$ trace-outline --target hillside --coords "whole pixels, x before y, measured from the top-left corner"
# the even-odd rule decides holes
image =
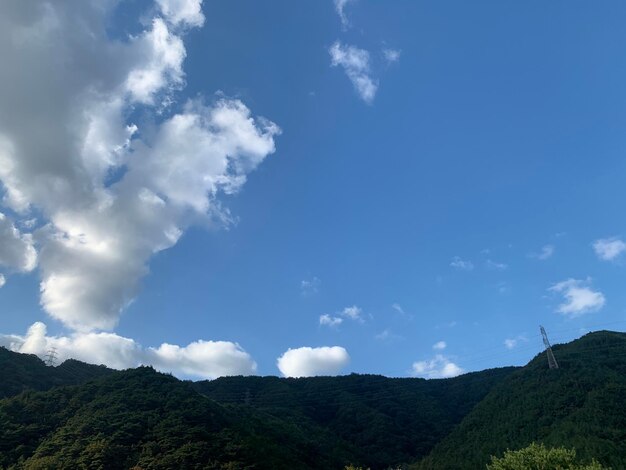
[[[513,368],[496,369],[445,380],[393,379],[377,376],[324,377],[300,379],[281,379],[273,377],[234,377],[199,383],[183,382],[147,367],[118,372],[107,372],[105,376],[77,386],[57,387],[44,392],[27,391],[0,401],[0,468],[50,468],[76,465],[80,468],[109,468],[174,468],[339,469],[350,463],[380,468],[393,464],[412,461],[427,454],[493,386],[511,373]],[[6,360],[0,370],[3,375],[9,370],[33,367],[33,373],[20,375],[28,382],[24,387],[41,385],[32,379],[37,374],[56,374],[55,367],[41,372],[38,358],[11,353],[19,367],[8,367]]]
[[[373,468],[385,468],[389,465],[414,461],[416,457],[425,456],[488,392],[494,385],[513,372],[516,368],[501,368],[469,374],[452,379],[432,380],[404,378],[395,379],[371,375],[357,375],[295,379],[281,379],[274,377],[227,377],[211,381],[199,382],[194,385],[200,392],[222,403],[242,404],[300,426],[305,423],[319,435],[330,433],[332,446],[319,451],[339,456],[343,454],[349,455],[351,462]]]
[[[575,447],[582,460],[593,457],[616,470],[626,466],[626,333],[594,332],[568,344],[553,346],[560,368],[549,371],[544,353],[538,355],[524,367],[487,370],[450,379],[432,380],[361,375],[291,379],[272,377],[226,377],[211,381],[192,382],[180,380],[145,367],[118,372],[73,361],[58,367],[45,367],[37,357],[0,350],[0,391],[6,398],[0,399],[0,469],[53,468],[152,469],[181,468],[236,469],[341,469],[349,463],[377,470],[415,461],[414,469],[484,469],[490,455],[501,455],[507,448],[520,449],[535,441],[550,446]]]
[[[12,396],[26,390],[35,390],[42,391],[57,386],[80,384],[89,380],[108,375],[113,371],[103,366],[96,366],[71,359],[66,361],[58,367],[47,367],[41,359],[34,355],[16,353],[0,347],[0,388],[0,398]]]
[[[538,355],[525,367],[513,373],[491,391],[462,421],[456,429],[436,446],[430,456],[415,468],[423,469],[484,469],[490,454],[501,455],[507,448],[518,449],[536,441],[552,446],[575,447],[579,456],[586,459],[595,457],[603,464],[615,468],[626,468],[626,340],[626,334],[604,331],[588,334],[576,341],[553,347],[560,369],[548,370],[545,353]]]

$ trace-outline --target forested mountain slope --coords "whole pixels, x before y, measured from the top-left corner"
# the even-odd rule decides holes
[[[340,469],[350,463],[378,468],[413,460],[427,454],[493,386],[511,373],[515,368],[496,369],[444,380],[402,379],[358,375],[299,379],[280,379],[272,377],[234,377],[199,383],[185,382],[145,367],[124,371],[106,372],[106,376],[77,386],[57,387],[44,392],[27,391],[0,401],[0,468],[171,468]],[[36,375],[56,374],[55,368],[44,368],[36,357],[12,354],[21,371],[31,365],[33,374],[21,374],[27,383],[24,387],[41,388]],[[12,369],[4,363],[3,374]]]
[[[19,393],[24,390],[47,390],[55,386],[79,384],[89,380],[107,375],[113,371],[103,366],[96,366],[71,359],[66,361],[58,367],[47,367],[41,359],[34,355],[15,353],[0,346],[0,398],[8,397]]]
[[[469,374],[451,379],[430,380],[405,378],[395,379],[371,375],[357,375],[293,379],[281,379],[274,377],[228,377],[193,384],[197,390],[221,403],[242,404],[292,423],[305,423],[313,429],[331,433],[334,438],[331,448],[320,450],[339,455],[347,450],[353,463],[374,468],[385,468],[389,465],[414,461],[416,457],[427,455],[435,444],[450,432],[453,428],[489,391],[496,384],[513,372],[516,368],[500,368]]]
[[[181,381],[146,367],[117,372],[72,361],[56,368],[46,367],[37,357],[0,350],[0,393],[8,398],[0,399],[0,469],[70,468],[125,469],[207,468],[212,469],[341,469],[349,463],[378,470],[414,461],[419,469],[484,469],[490,455],[501,455],[507,448],[519,449],[535,441],[551,446],[575,447],[580,457],[588,461],[592,456],[615,469],[626,467],[626,333],[596,332],[571,343],[553,347],[561,368],[549,371],[545,353],[539,354],[526,367],[494,369],[442,380],[398,379],[369,375],[291,379],[271,377],[231,377],[199,382]]]
[[[594,457],[603,464],[618,469],[626,468],[626,334],[604,331],[588,334],[573,342],[552,347],[560,368],[549,371],[545,353],[539,354],[525,367],[516,371],[498,385],[468,414],[454,431],[437,445],[429,457],[416,467],[422,469],[484,469],[490,455],[501,455],[507,448],[520,449],[535,441],[550,446],[575,447],[578,455],[586,459]]]

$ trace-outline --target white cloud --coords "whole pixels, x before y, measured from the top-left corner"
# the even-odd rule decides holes
[[[324,314],[319,317],[319,321],[320,325],[325,325],[330,327],[334,327],[339,325],[343,322],[343,318],[331,316],[327,314]]]
[[[183,347],[165,343],[157,348],[145,348],[133,340],[111,333],[84,333],[76,332],[69,336],[48,336],[46,326],[40,322],[32,324],[25,336],[13,335],[0,335],[0,345],[17,352],[35,354],[43,357],[52,347],[56,348],[59,362],[72,358],[94,364],[103,364],[114,369],[123,369],[146,365],[151,365],[162,372],[170,372],[180,377],[214,378],[227,375],[251,375],[256,373],[257,366],[249,354],[242,349],[238,344],[224,341],[195,341]]]
[[[27,272],[31,271],[36,267],[37,261],[37,253],[34,246],[32,235],[21,233],[8,217],[4,214],[0,212],[0,265],[22,272]]]
[[[4,275],[5,274],[0,273],[0,288],[2,288],[6,283],[6,279]]]
[[[398,303],[394,303],[393,305],[392,303],[392,308],[402,315],[406,315],[406,314],[403,308]]]
[[[350,24],[345,11],[346,6],[350,3],[352,3],[356,0],[334,0],[335,6],[336,11],[340,19],[344,30],[348,28]]]
[[[316,276],[311,279],[307,280],[302,280],[300,286],[300,290],[302,295],[307,296],[314,295],[318,293],[321,282]]]
[[[470,261],[461,259],[460,257],[456,256],[451,260],[450,266],[458,270],[470,271],[474,269],[474,264]]]
[[[523,335],[518,335],[517,337],[513,338],[508,338],[504,340],[504,344],[507,349],[513,349],[519,345],[519,343],[523,342],[527,342],[529,340]]]
[[[362,308],[355,306],[351,306],[345,308],[337,314],[339,316],[332,316],[328,314],[324,314],[319,317],[320,325],[324,325],[334,327],[339,325],[346,319],[362,323],[365,321],[362,317]]]
[[[517,344],[517,340],[515,339],[505,339],[504,342],[506,348],[509,349],[513,349]]]
[[[611,238],[599,239],[593,243],[593,248],[597,256],[602,260],[610,261],[616,258],[626,251],[626,244],[620,239],[616,237]]]
[[[433,345],[433,349],[438,350],[442,350],[446,348],[447,346],[446,342],[444,341],[439,341]]]
[[[590,279],[584,280],[578,280],[570,278],[554,285],[549,288],[549,290],[563,295],[565,301],[559,305],[556,311],[564,315],[571,317],[577,317],[590,312],[598,311],[605,305],[606,301],[605,297],[601,292],[592,290],[590,286]]]
[[[284,377],[304,377],[324,375],[336,375],[349,364],[350,358],[348,353],[345,348],[337,346],[331,347],[321,347],[315,348],[307,347],[303,347],[295,349],[290,349],[277,359],[277,366]]]
[[[496,262],[490,259],[488,259],[485,264],[488,269],[502,271],[507,269],[508,265],[504,263]]]
[[[174,245],[192,223],[224,225],[232,219],[219,203],[219,195],[235,193],[246,181],[246,176],[274,151],[274,139],[280,128],[263,118],[254,119],[246,106],[238,100],[220,99],[209,105],[198,99],[187,103],[178,114],[167,114],[176,90],[184,85],[183,61],[186,55],[182,34],[190,27],[202,24],[199,0],[162,0],[157,3],[163,15],[156,15],[144,31],[123,41],[110,39],[105,25],[117,2],[86,0],[77,3],[36,1],[0,3],[0,50],[4,73],[0,75],[0,109],[13,111],[0,114],[0,181],[4,190],[4,205],[17,212],[24,222],[32,218],[31,207],[43,215],[43,227],[35,232],[35,243],[40,247],[41,303],[46,311],[69,327],[83,331],[114,328],[121,311],[133,300],[153,254]],[[129,116],[147,116],[142,122],[127,121]]]
[[[392,330],[388,328],[375,335],[375,339],[381,341],[393,341],[405,339],[402,336],[395,334],[391,331]]]
[[[378,81],[371,78],[370,63],[370,55],[368,51],[353,46],[341,44],[338,40],[329,48],[329,52],[332,66],[341,66],[347,75],[361,99],[370,105],[373,102],[378,88]]]
[[[546,245],[541,248],[541,251],[538,253],[531,253],[528,257],[542,260],[546,260],[553,256],[553,255],[555,251],[555,247],[552,245]]]
[[[443,355],[437,354],[434,358],[430,360],[414,362],[412,366],[412,374],[415,376],[432,379],[433,378],[448,378],[457,376],[465,372],[463,369]]]
[[[383,49],[383,54],[386,61],[390,64],[399,61],[401,55],[401,51],[396,49],[392,49],[387,48]]]
[[[156,0],[163,14],[170,23],[176,26],[183,25],[198,27],[203,25],[205,19],[202,10],[202,0]]]
[[[362,316],[362,309],[360,308],[355,305],[348,307],[344,308],[340,315],[344,316],[346,318],[353,320],[362,322],[363,321]]]

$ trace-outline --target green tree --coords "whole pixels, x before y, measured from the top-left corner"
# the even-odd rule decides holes
[[[594,460],[588,464],[584,464],[577,462],[575,449],[570,450],[562,447],[554,448],[547,448],[542,444],[532,443],[530,446],[516,451],[507,450],[502,458],[491,456],[491,463],[487,465],[487,470],[610,470],[606,467],[604,467]]]

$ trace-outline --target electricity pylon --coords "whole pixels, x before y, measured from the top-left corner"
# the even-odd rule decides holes
[[[558,369],[559,367],[555,357],[554,356],[550,343],[548,339],[547,334],[543,326],[540,325],[540,330],[543,338],[543,342],[546,348],[546,352],[548,359],[549,369]]]
[[[48,366],[54,366],[57,358],[57,351],[55,347],[51,347],[48,351],[44,358],[45,365]]]

